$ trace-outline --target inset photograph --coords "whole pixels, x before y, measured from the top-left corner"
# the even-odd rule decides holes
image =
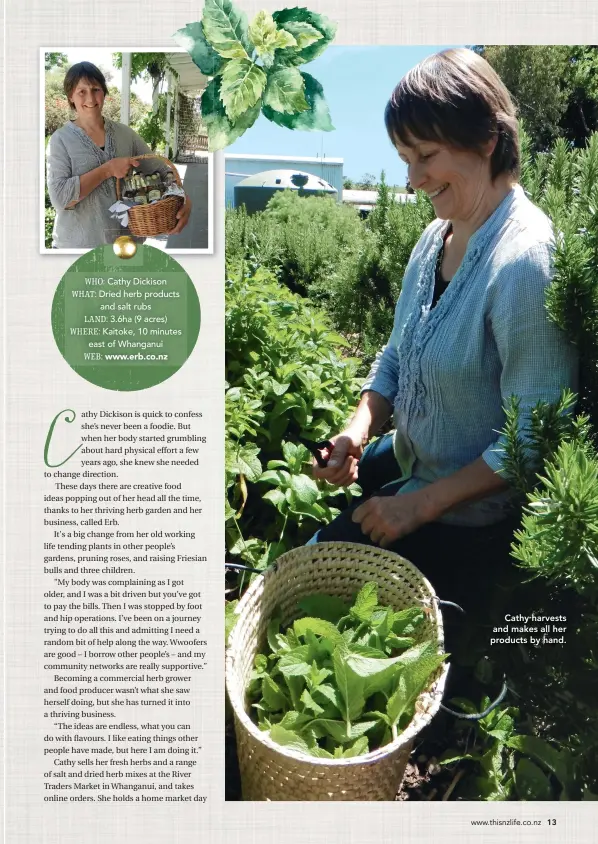
[[[201,73],[185,50],[142,52],[68,48],[41,49],[41,123],[45,132],[40,144],[42,161],[41,253],[79,253],[114,241],[123,234],[167,252],[213,253],[213,156],[208,151],[207,133],[201,118],[200,100],[209,80]]]

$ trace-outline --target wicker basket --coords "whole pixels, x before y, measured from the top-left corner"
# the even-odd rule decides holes
[[[347,601],[368,581],[377,580],[379,602],[393,607],[395,611],[416,605],[427,607],[426,618],[418,630],[418,640],[432,639],[438,642],[439,653],[443,647],[442,618],[435,601],[432,587],[415,566],[398,555],[378,548],[353,543],[327,542],[292,550],[280,557],[276,567],[254,581],[237,606],[238,620],[230,636],[226,659],[226,688],[233,709],[243,796],[245,800],[304,800],[335,801],[394,800],[401,785],[414,738],[437,712],[442,698],[448,667],[445,663],[437,670],[430,688],[417,700],[415,716],[404,732],[393,742],[359,757],[330,760],[309,757],[276,744],[248,716],[245,693],[256,655],[263,648],[268,621],[278,606],[282,615],[282,624],[287,626],[298,616],[297,601],[306,595],[320,593],[335,595]]]
[[[154,203],[134,206],[129,209],[128,216],[129,221],[128,225],[131,233],[136,236],[149,237],[168,233],[176,227],[177,223],[176,215],[184,202],[184,198],[179,196],[169,196]],[[158,158],[172,169],[177,185],[182,188],[182,183],[176,167],[165,157],[153,153],[135,156],[136,161],[151,158]],[[116,179],[116,190],[117,198],[121,199],[120,179]]]

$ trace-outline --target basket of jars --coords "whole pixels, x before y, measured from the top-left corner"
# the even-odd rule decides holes
[[[128,210],[128,228],[134,236],[149,237],[169,233],[177,226],[177,213],[185,201],[185,195],[170,193],[174,184],[182,191],[182,183],[175,166],[165,157],[154,154],[146,154],[134,157],[138,160],[157,158],[171,169],[165,174],[161,170],[146,175],[134,170],[125,178],[116,180],[116,192],[118,200],[124,199],[134,203]]]

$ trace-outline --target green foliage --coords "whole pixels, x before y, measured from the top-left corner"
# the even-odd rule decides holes
[[[333,505],[339,492],[324,482],[316,483],[311,476],[311,455],[304,446],[298,444],[297,435],[317,443],[340,429],[354,406],[357,396],[356,361],[340,355],[337,350],[345,345],[343,338],[334,332],[325,318],[306,302],[279,285],[272,274],[262,268],[249,275],[242,274],[238,266],[227,282],[226,299],[226,432],[227,538],[229,552],[260,568],[265,567],[282,552],[305,541],[318,525],[330,521],[338,511]],[[347,501],[359,490],[354,486],[341,495]]]
[[[272,14],[261,9],[250,24],[245,13],[237,9],[230,0],[206,0],[201,21],[188,24],[174,34],[174,38],[189,54],[202,73],[213,78],[202,96],[201,107],[203,120],[207,128],[210,151],[220,149],[230,144],[252,126],[261,111],[271,121],[291,129],[331,131],[333,128],[321,85],[313,77],[298,70],[298,66],[310,61],[320,54],[334,38],[336,27],[325,17],[303,8],[286,9]]]
[[[412,641],[397,643],[396,631],[403,629],[409,617],[414,630],[425,616],[418,606],[401,612],[377,604],[377,583],[371,582],[363,586],[349,611],[335,622],[317,617],[300,617],[285,632],[280,632],[280,618],[274,617],[267,628],[270,653],[257,655],[248,691],[260,727],[268,731],[273,741],[308,755],[324,758],[338,758],[363,754],[396,738],[412,719],[418,697],[427,688],[446,655],[438,653],[435,642],[423,641],[411,648]],[[299,606],[318,606],[325,617],[338,616],[339,599],[324,594],[305,597]]]
[[[159,148],[164,148],[166,143],[166,137],[164,131],[166,116],[167,98],[165,94],[160,94],[158,98],[158,106],[156,111],[146,111],[141,119],[137,122],[135,127],[137,132],[150,147],[154,152]]]
[[[50,71],[54,67],[62,68],[68,64],[68,58],[66,54],[58,52],[49,52],[44,54],[45,68],[45,72]]]
[[[461,732],[468,731],[467,751],[450,748],[439,759],[439,764],[452,766],[463,762],[468,773],[459,792],[461,798],[482,799],[486,801],[580,799],[580,789],[574,757],[566,751],[556,749],[549,743],[535,736],[517,733],[520,712],[516,707],[496,708],[479,721],[462,722]],[[451,702],[465,713],[473,713],[477,708],[470,700],[459,698]],[[490,704],[489,697],[483,697],[480,709],[485,710]],[[471,734],[472,723],[474,731],[473,742]]]
[[[529,495],[521,530],[517,532],[513,555],[533,576],[541,576],[565,586],[571,586],[595,603],[598,596],[597,574],[598,568],[598,459],[588,454],[588,447],[574,441],[561,443],[553,460],[546,463],[539,487]]]
[[[382,173],[378,206],[364,225],[354,208],[327,197],[301,197],[294,191],[281,192],[272,198],[264,212],[247,215],[244,208],[226,211],[226,259],[231,264],[247,257],[252,267],[263,266],[271,270],[283,284],[325,308],[336,329],[349,339],[352,353],[361,357],[364,370],[390,335],[396,301],[400,292],[404,272],[412,250],[425,227],[434,216],[428,197],[419,194],[415,203],[395,203]]]
[[[564,138],[578,146],[583,146],[591,134],[598,129],[598,50],[596,46],[534,45],[511,45],[507,46],[488,46],[478,50],[497,71],[513,97],[529,133],[533,149],[537,151],[547,150],[557,138]]]
[[[44,240],[45,248],[51,248],[52,244],[52,237],[54,224],[56,213],[54,208],[50,206],[45,208],[44,215],[45,226],[44,231]]]

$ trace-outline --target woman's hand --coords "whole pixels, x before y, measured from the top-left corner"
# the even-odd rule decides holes
[[[118,157],[109,160],[105,165],[109,176],[120,179],[125,178],[131,168],[138,166],[139,162],[137,158],[122,157]]]
[[[329,457],[327,467],[319,467],[314,458],[312,466],[313,477],[323,479],[336,486],[348,486],[357,480],[357,470],[359,460],[362,454],[366,437],[362,431],[357,429],[348,428],[329,440],[333,446],[332,453],[325,449],[321,452],[324,458]]]
[[[168,232],[168,235],[174,235],[180,233],[187,224],[191,213],[192,202],[187,195],[183,204],[176,215],[178,222],[176,226],[172,231]]]
[[[410,493],[400,494],[392,496],[372,497],[355,509],[352,515],[352,521],[359,524],[363,533],[370,537],[371,541],[383,548],[387,548],[400,538],[416,530],[424,524],[434,519],[425,490],[421,490]]]

